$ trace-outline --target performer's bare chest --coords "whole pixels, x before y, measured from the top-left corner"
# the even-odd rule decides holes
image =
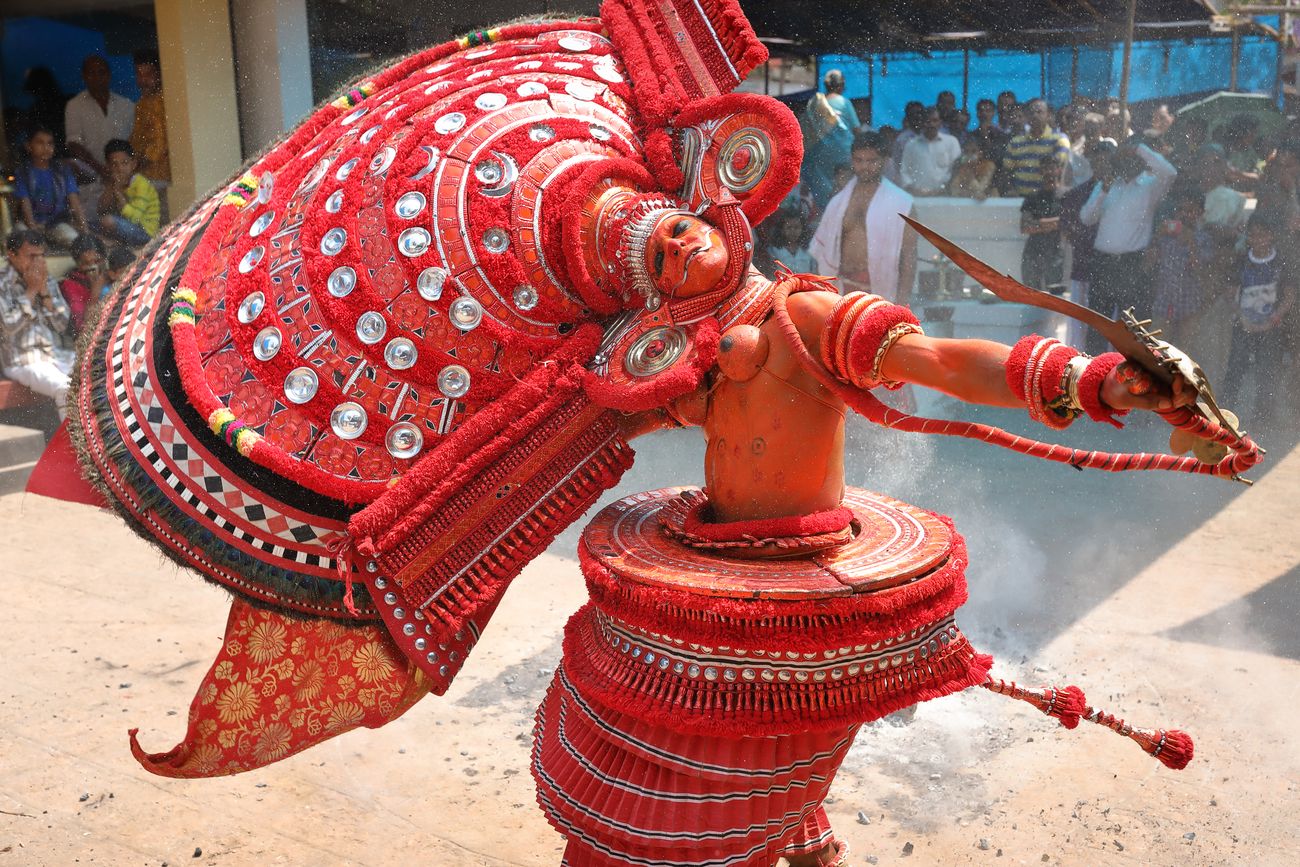
[[[732,359],[722,363],[723,372],[709,395],[704,426],[707,441],[705,477],[716,517],[728,521],[806,514],[837,508],[843,495],[843,458],[844,404],[802,368],[780,335],[772,320],[750,332],[750,346],[729,347]]]

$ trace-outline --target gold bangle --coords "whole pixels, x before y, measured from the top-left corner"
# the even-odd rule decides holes
[[[882,385],[888,388],[896,387],[902,383],[892,381],[886,382],[882,380],[881,369],[885,356],[897,341],[907,334],[923,334],[921,327],[911,322],[900,322],[891,327],[883,339],[874,359],[870,373],[870,383]]]
[[[1089,355],[1080,354],[1069,361],[1063,373],[1063,380],[1061,388],[1061,393],[1066,396],[1068,405],[1071,410],[1082,412],[1083,407],[1079,398],[1079,383],[1082,376],[1092,359]]]

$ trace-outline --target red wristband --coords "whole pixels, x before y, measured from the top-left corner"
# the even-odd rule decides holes
[[[919,320],[909,308],[891,303],[884,303],[873,307],[855,320],[848,342],[848,360],[847,371],[852,382],[860,388],[872,388],[884,384],[875,378],[879,375],[877,366],[883,346],[895,326],[908,325],[919,331]]]
[[[1065,344],[1056,344],[1042,361],[1041,386],[1041,396],[1045,404],[1050,403],[1062,394],[1061,385],[1064,372],[1071,360],[1082,354],[1076,349]]]
[[[1081,376],[1078,385],[1079,401],[1086,414],[1094,421],[1108,423],[1118,428],[1123,428],[1123,424],[1116,417],[1127,415],[1128,410],[1117,410],[1105,405],[1100,396],[1100,389],[1103,381],[1108,374],[1126,359],[1118,352],[1110,352],[1094,358],[1088,365]]]

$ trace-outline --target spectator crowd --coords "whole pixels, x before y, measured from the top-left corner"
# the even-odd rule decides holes
[[[933,105],[910,101],[898,127],[864,125],[845,93],[844,75],[832,69],[802,115],[805,157],[800,185],[762,229],[755,259],[768,272],[779,266],[837,277],[843,290],[864,289],[907,304],[915,281],[917,237],[895,215],[914,213],[917,198],[951,196],[978,202],[994,197],[1019,198],[1023,282],[1038,289],[1067,295],[1113,317],[1128,309],[1159,324],[1166,338],[1193,355],[1233,401],[1245,402],[1257,418],[1275,412],[1274,385],[1291,381],[1300,356],[1300,315],[1294,302],[1300,279],[1293,253],[1300,238],[1300,129],[1266,137],[1251,115],[1234,116],[1212,129],[1203,116],[1178,117],[1163,103],[1146,111],[1137,132],[1117,100],[1081,101],[1053,109],[1041,97],[1022,101],[1010,90],[976,102],[973,119],[949,90],[938,94]],[[24,159],[15,172],[13,201],[17,230],[7,240],[0,275],[0,367],[5,375],[63,403],[72,341],[113,279],[160,229],[170,174],[157,55],[135,56],[138,104],[113,92],[109,64],[100,56],[87,57],[81,70],[86,89],[65,101],[47,70],[32,70],[25,87],[34,100],[20,132]],[[49,279],[46,250],[69,253],[76,264],[61,282]],[[1088,350],[1105,350],[1097,335],[1089,335]]]
[[[1300,358],[1299,263],[1291,253],[1300,241],[1300,126],[1265,135],[1258,120],[1248,114],[1232,115],[1211,127],[1203,113],[1179,117],[1163,102],[1143,111],[1136,131],[1117,100],[1082,101],[1054,109],[1039,97],[1021,102],[1011,90],[976,103],[974,124],[950,91],[939,93],[933,105],[907,103],[900,128],[864,126],[846,98],[843,74],[832,70],[824,80],[826,96],[811,103],[804,116],[805,180],[764,227],[758,264],[837,276],[842,291],[866,289],[904,303],[909,300],[916,265],[915,238],[893,214],[914,213],[917,198],[949,195],[978,203],[991,197],[1020,198],[1021,281],[1037,289],[1065,295],[1115,318],[1130,308],[1199,362],[1226,399],[1266,423],[1280,421],[1279,410],[1294,413],[1300,400],[1292,397]],[[1104,340],[1090,332],[1086,348],[1095,354],[1106,350]]]
[[[15,217],[14,230],[5,240],[5,261],[0,267],[0,373],[54,400],[61,415],[64,410],[73,346],[88,316],[140,250],[156,235],[163,220],[170,168],[157,53],[141,52],[134,56],[136,82],[141,96],[136,104],[113,91],[110,66],[101,55],[88,56],[81,67],[85,89],[65,100],[48,68],[36,68],[28,72],[24,87],[33,103],[19,120],[15,145],[22,156],[13,173],[11,212]],[[74,265],[60,281],[51,277],[46,253],[70,255]]]

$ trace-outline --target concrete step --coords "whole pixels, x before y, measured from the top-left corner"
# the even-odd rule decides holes
[[[30,475],[46,445],[45,435],[42,431],[14,425],[0,424],[0,494],[7,494],[23,490]]]
[[[0,495],[8,494],[23,491],[36,464],[36,460],[25,463],[12,465],[0,468]]]
[[[19,464],[33,463],[40,458],[46,444],[46,436],[41,430],[0,423],[0,471]]]

